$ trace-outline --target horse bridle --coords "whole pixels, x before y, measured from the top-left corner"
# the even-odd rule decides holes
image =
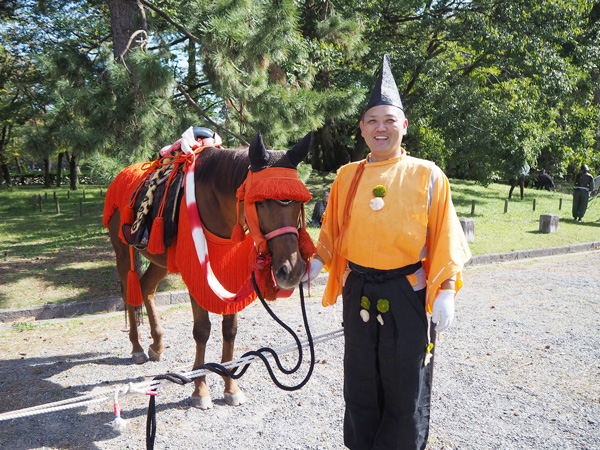
[[[285,227],[281,227],[263,235],[265,240],[268,241],[275,237],[285,234],[295,234],[297,238],[299,235],[297,227],[287,226]],[[276,202],[283,205],[287,205],[293,202],[292,200],[273,200]]]

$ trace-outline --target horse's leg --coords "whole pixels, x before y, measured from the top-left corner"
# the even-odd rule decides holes
[[[520,194],[521,200],[523,200],[524,196],[524,189],[525,179],[525,175],[521,175],[519,178]]]
[[[158,265],[154,263],[150,263],[140,280],[143,297],[150,325],[153,342],[148,349],[148,355],[151,361],[159,361],[164,350],[163,341],[164,332],[161,326],[154,302],[154,298],[157,287],[161,280],[166,276],[168,272],[167,268]]]
[[[120,218],[119,212],[115,211],[109,222],[109,231],[111,243],[115,252],[117,269],[121,282],[121,292],[122,298],[126,306],[129,320],[129,338],[132,345],[132,359],[137,364],[141,364],[147,361],[147,357],[144,352],[140,339],[136,314],[136,307],[127,304],[127,284],[128,272],[131,266],[129,246],[123,243],[119,236]]]
[[[196,345],[196,355],[194,367],[200,366],[206,362],[204,361],[207,342],[210,336],[211,325],[208,312],[197,303],[190,294],[194,321],[193,330],[193,334]],[[194,380],[195,388],[192,397],[192,406],[202,409],[207,409],[212,408],[213,404],[210,395],[205,376],[201,376]]]
[[[223,315],[222,328],[223,343],[221,364],[233,360],[235,338],[237,333],[237,314]],[[223,377],[225,385],[224,392],[224,397],[225,401],[228,405],[237,406],[245,403],[246,399],[245,395],[240,389],[234,379],[230,377]]]

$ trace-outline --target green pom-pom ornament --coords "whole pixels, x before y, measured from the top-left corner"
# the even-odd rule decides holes
[[[369,309],[370,307],[370,303],[369,299],[365,296],[362,296],[361,299],[361,307],[365,309]]]
[[[388,311],[389,309],[389,301],[386,299],[379,299],[377,303],[377,309],[379,312],[384,313]]]
[[[376,197],[384,197],[387,193],[386,187],[382,185],[378,185],[373,188],[373,195]]]

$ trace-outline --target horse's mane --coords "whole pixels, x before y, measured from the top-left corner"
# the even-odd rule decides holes
[[[201,152],[196,161],[195,178],[196,183],[200,182],[218,187],[224,194],[235,195],[237,189],[243,182],[248,174],[249,166],[248,149],[243,147],[232,149],[216,148],[212,147],[206,149]]]
[[[199,155],[196,162],[195,181],[218,187],[224,194],[234,195],[237,189],[244,181],[248,173],[250,164],[247,147],[241,147],[233,149],[227,149],[210,147],[203,150]],[[289,162],[285,151],[268,150],[269,157],[263,168],[276,167],[283,167],[293,169],[297,168]]]

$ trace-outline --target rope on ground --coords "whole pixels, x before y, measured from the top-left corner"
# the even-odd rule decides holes
[[[167,383],[167,380],[152,380],[138,383],[131,383],[113,388],[108,388],[100,390],[92,394],[88,394],[73,398],[26,408],[19,410],[0,413],[0,421],[29,417],[46,413],[62,411],[104,402],[114,400],[115,406],[118,407],[118,397],[133,394],[154,395],[157,388]],[[232,369],[252,363],[258,358],[254,355],[239,359],[222,364],[228,369]],[[343,336],[343,328],[313,338],[313,344],[322,343]],[[200,369],[191,371],[182,375],[188,378],[195,378],[212,372],[205,369]],[[276,353],[281,355],[297,349],[296,343],[292,343],[275,349]],[[308,339],[301,341],[302,348],[308,346]],[[118,415],[115,407],[115,418],[120,417],[120,408]],[[266,354],[267,359],[273,357],[271,354]]]

